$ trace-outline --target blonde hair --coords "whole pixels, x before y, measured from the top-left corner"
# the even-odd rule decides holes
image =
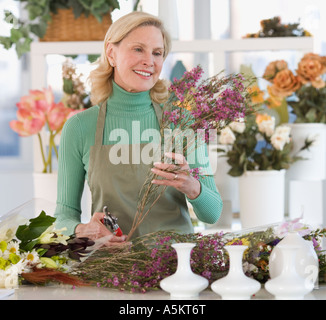
[[[104,47],[100,57],[96,63],[98,64],[97,68],[92,71],[89,76],[89,80],[91,88],[91,101],[93,105],[97,105],[103,102],[108,98],[109,98],[112,92],[112,82],[114,73],[114,69],[110,64],[106,53],[106,49],[109,43],[117,44],[123,40],[130,32],[139,27],[146,26],[154,26],[160,29],[163,35],[164,47],[164,52],[163,57],[165,60],[171,49],[171,40],[169,35],[163,25],[163,22],[155,16],[142,12],[133,12],[122,17],[111,25],[106,34],[104,41]],[[153,102],[162,103],[168,98],[167,81],[159,79],[150,91],[150,95]]]

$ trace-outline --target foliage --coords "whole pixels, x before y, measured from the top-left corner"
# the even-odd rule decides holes
[[[218,148],[217,151],[223,153],[223,156],[228,157],[227,162],[231,167],[228,174],[234,177],[241,176],[245,171],[264,170],[277,170],[288,169],[291,164],[302,159],[297,155],[291,155],[293,143],[290,137],[290,126],[282,125],[275,128],[275,119],[268,115],[257,114],[246,117],[245,121],[241,123],[233,123],[227,127],[222,131],[218,142],[227,146],[226,149]],[[308,149],[312,141],[305,140],[305,144],[298,152],[298,153],[305,149]]]
[[[326,87],[318,89],[312,86],[304,86],[297,90],[295,100],[288,100],[288,103],[293,109],[292,113],[296,115],[296,123],[326,123]]]
[[[278,231],[284,227],[280,226],[258,229],[251,232],[227,233],[219,233],[204,235],[199,233],[182,235],[172,232],[157,232],[137,238],[128,246],[117,248],[104,248],[95,252],[87,259],[73,269],[79,277],[95,286],[112,288],[132,292],[143,292],[160,289],[160,281],[175,272],[177,267],[177,257],[176,252],[170,245],[174,243],[196,243],[191,255],[191,268],[195,273],[203,276],[211,283],[227,274],[229,267],[229,261],[228,256],[224,249],[224,245],[247,245],[248,247],[244,255],[243,268],[246,275],[264,283],[269,279],[269,256],[273,249],[286,234]],[[324,282],[325,268],[325,256],[318,241],[326,235],[326,229],[311,230],[305,228],[304,238],[313,241],[320,263],[320,279]]]
[[[0,237],[0,288],[14,288],[18,286],[18,282],[20,278],[28,279],[35,283],[46,282],[50,280],[73,284],[84,285],[81,280],[69,275],[69,271],[73,263],[80,261],[80,258],[90,252],[86,249],[95,243],[86,238],[77,238],[63,235],[64,229],[57,230],[54,225],[56,219],[48,215],[43,211],[36,217],[31,219],[25,224],[16,227],[15,233],[10,230],[6,230]],[[9,233],[12,236],[8,237]]]
[[[93,15],[98,21],[102,21],[102,16],[114,10],[120,8],[118,0],[44,0],[40,1],[36,0],[17,0],[25,4],[25,8],[28,14],[28,20],[22,20],[17,18],[12,12],[5,10],[5,21],[12,25],[9,37],[0,36],[0,42],[6,50],[15,45],[17,54],[19,58],[25,53],[30,51],[30,45],[35,37],[43,38],[46,32],[47,26],[51,19],[51,14],[57,14],[59,9],[68,9],[72,8],[75,18],[77,18],[82,15],[88,16]]]
[[[245,38],[254,38],[275,37],[295,37],[312,36],[309,32],[300,27],[299,28],[300,23],[295,23],[281,24],[281,17],[274,17],[270,19],[261,20],[260,24],[262,29],[258,32],[253,34],[247,34]]]

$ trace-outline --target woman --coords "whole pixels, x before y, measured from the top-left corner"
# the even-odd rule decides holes
[[[164,61],[170,50],[170,39],[161,22],[157,17],[141,12],[134,12],[121,18],[110,27],[104,41],[104,48],[97,69],[91,72],[90,77],[92,102],[95,106],[76,115],[67,121],[62,132],[59,152],[58,193],[56,215],[58,227],[67,227],[67,233],[85,236],[95,239],[108,236],[109,243],[125,241],[126,236],[116,237],[100,222],[104,216],[103,207],[107,206],[111,214],[117,217],[121,228],[126,235],[130,230],[136,210],[139,191],[145,180],[149,166],[140,156],[147,146],[149,141],[145,134],[152,130],[159,132],[159,121],[162,112],[160,104],[165,101],[168,95],[167,86],[159,77]],[[219,217],[222,207],[222,202],[211,175],[200,182],[187,174],[166,172],[171,165],[164,163],[156,163],[152,170],[162,178],[151,183],[168,186],[165,192],[139,227],[135,236],[161,230],[171,230],[188,233],[193,231],[186,203],[186,199],[191,203],[198,218],[207,223],[215,223]],[[92,209],[93,215],[89,223],[80,224],[80,204],[85,178],[87,179],[92,195]],[[167,155],[181,162],[182,169],[190,169],[183,155],[171,153]]]

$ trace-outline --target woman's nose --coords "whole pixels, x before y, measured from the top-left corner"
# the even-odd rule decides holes
[[[154,65],[154,61],[153,56],[151,53],[147,53],[144,57],[143,59],[143,63],[144,65],[152,67]]]

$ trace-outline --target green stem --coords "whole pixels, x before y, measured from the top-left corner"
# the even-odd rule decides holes
[[[36,134],[38,135],[38,137],[40,145],[41,154],[44,167],[43,166],[43,171],[41,172],[46,173],[47,171],[47,165],[44,152],[43,148],[43,144],[42,140],[41,135],[40,133]]]

